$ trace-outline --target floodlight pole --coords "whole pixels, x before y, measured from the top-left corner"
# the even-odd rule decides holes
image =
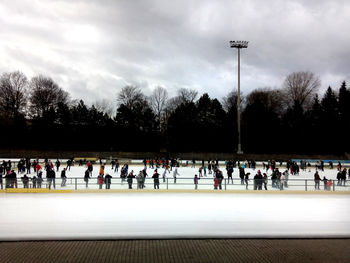
[[[240,92],[240,48],[237,48],[238,52],[238,86],[237,103],[237,120],[238,138],[238,145],[237,154],[243,154],[241,147],[241,124],[240,126],[241,118],[241,112],[240,114],[241,109]]]
[[[240,123],[241,119],[241,110],[240,91],[240,49],[243,48],[247,48],[248,46],[248,41],[230,41],[230,44],[231,48],[237,48],[238,52],[238,85],[237,104],[237,120],[238,140],[238,145],[237,154],[243,154],[243,152],[241,146],[241,127]]]

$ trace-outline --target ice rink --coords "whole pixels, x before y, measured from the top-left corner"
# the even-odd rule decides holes
[[[98,193],[48,194],[0,194],[0,205],[1,209],[0,220],[0,240],[60,240],[93,239],[130,239],[195,238],[248,238],[333,237],[350,237],[350,195],[306,194],[256,194],[208,193],[128,192],[124,193]]]

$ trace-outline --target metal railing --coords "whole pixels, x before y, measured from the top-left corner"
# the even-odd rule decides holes
[[[135,178],[131,181],[126,178],[113,177],[109,183],[105,181],[103,184],[99,184],[97,177],[91,178],[87,181],[80,177],[74,177],[65,179],[57,178],[53,179],[47,178],[40,180],[33,181],[32,179],[23,181],[19,178],[15,179],[0,179],[0,185],[1,189],[12,188],[43,188],[64,190],[105,189],[161,189],[166,190],[179,189],[234,190],[258,190],[266,191],[277,190],[314,191],[350,191],[350,183],[346,180],[338,180],[316,181],[312,179],[299,179],[277,180],[256,180],[252,179],[246,180],[238,178],[227,178],[214,182],[214,178],[204,177],[200,177],[197,184],[194,183],[194,178],[159,178],[158,182],[151,178],[146,178],[143,182]]]

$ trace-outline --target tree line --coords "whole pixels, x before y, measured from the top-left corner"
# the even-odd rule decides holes
[[[237,91],[231,91],[221,101],[216,98],[210,98],[207,93],[199,95],[197,91],[183,88],[178,90],[176,96],[170,98],[166,89],[162,87],[155,88],[147,97],[138,86],[125,86],[116,96],[117,107],[115,111],[106,101],[95,102],[91,107],[82,100],[72,100],[69,94],[50,78],[42,75],[35,76],[29,80],[22,72],[2,73],[0,77],[0,125],[1,135],[0,146],[4,148],[31,149],[109,151],[180,152],[235,152],[237,148]],[[328,88],[324,94],[320,94],[320,79],[311,72],[296,72],[287,76],[281,88],[259,88],[245,95],[241,94],[241,120],[242,150],[247,153],[291,153],[314,154],[341,154],[349,151],[349,141],[347,135],[350,123],[350,91],[344,81],[338,89]]]

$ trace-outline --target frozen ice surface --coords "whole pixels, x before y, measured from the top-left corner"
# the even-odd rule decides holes
[[[88,239],[185,238],[260,238],[277,237],[281,238],[292,237],[350,237],[350,195],[317,195],[275,194],[271,195],[251,194],[183,193],[169,193],[165,192],[153,193],[127,192],[129,193],[98,193],[52,194],[0,194],[0,240],[59,240]]]

